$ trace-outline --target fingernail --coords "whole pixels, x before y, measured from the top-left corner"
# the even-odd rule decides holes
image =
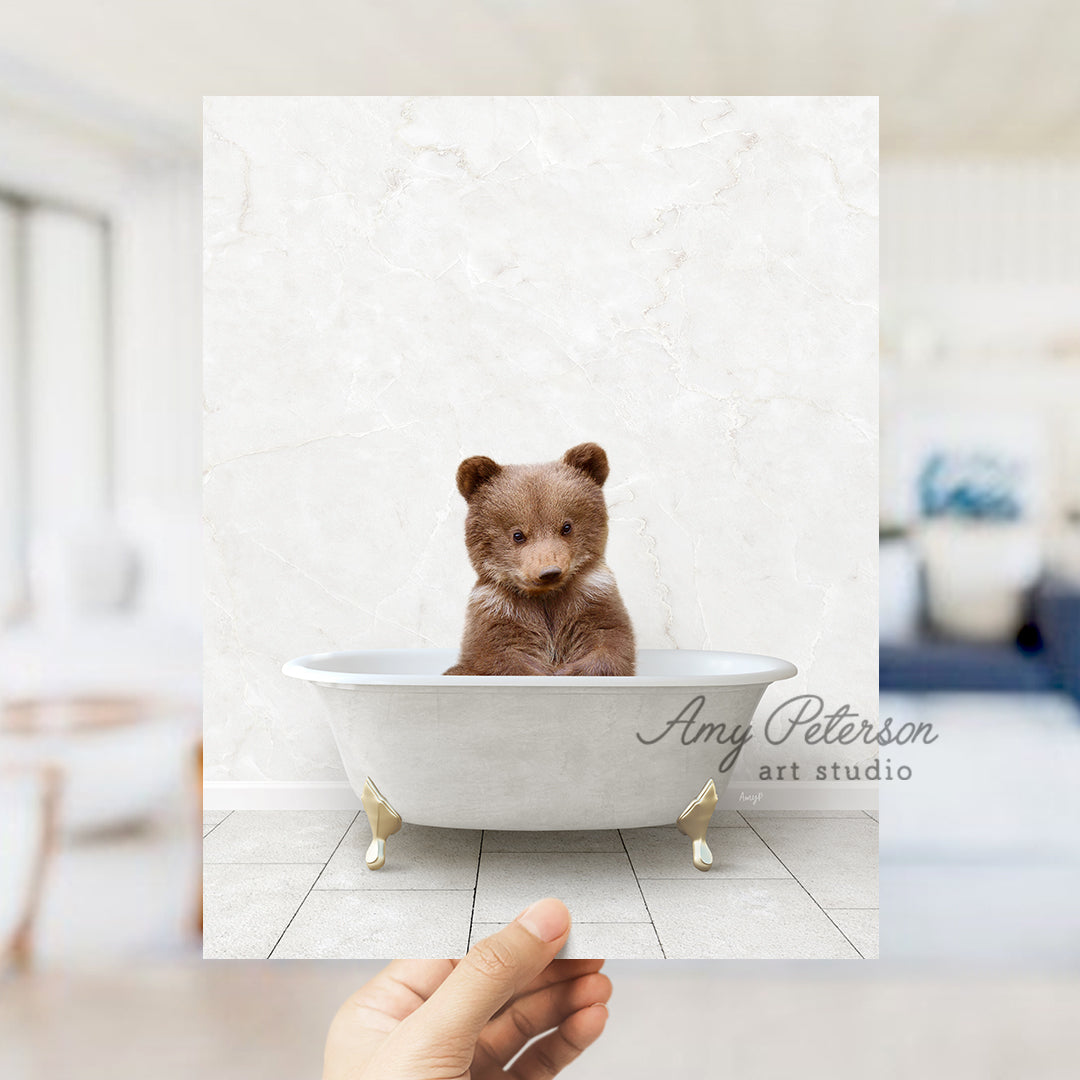
[[[535,902],[519,915],[516,921],[541,941],[549,943],[565,934],[569,926],[569,914],[565,906],[558,900],[549,898]]]

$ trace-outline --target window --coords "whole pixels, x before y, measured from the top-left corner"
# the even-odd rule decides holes
[[[86,524],[110,516],[113,506],[113,445],[110,268],[111,235],[108,221],[96,214],[0,192],[0,624],[18,619],[29,610],[29,566],[34,549]]]

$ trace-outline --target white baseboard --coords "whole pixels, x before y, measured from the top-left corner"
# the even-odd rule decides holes
[[[360,800],[347,781],[205,781],[203,792],[203,805],[205,810],[297,810],[361,809]]]
[[[204,785],[204,808],[208,810],[295,810],[360,809],[360,800],[346,781],[206,781]],[[719,804],[721,808],[741,810],[876,810],[878,806],[878,784],[873,782],[820,781],[772,781],[757,783],[732,783],[724,794]]]
[[[801,781],[771,781],[755,783],[731,783],[719,802],[720,808],[740,810],[812,810],[819,811],[862,810],[877,811],[879,786],[875,781]]]

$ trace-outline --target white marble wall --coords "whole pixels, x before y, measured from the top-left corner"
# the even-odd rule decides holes
[[[453,484],[458,461],[478,452],[511,462],[550,459],[586,438],[603,444],[611,460],[609,557],[643,646],[765,651],[794,660],[801,677],[768,692],[765,708],[802,689],[875,716],[877,696],[877,103],[870,98],[435,98],[407,99],[208,98],[205,117],[205,430],[207,779],[325,780],[344,776],[334,747],[306,687],[280,676],[281,661],[297,654],[351,647],[456,645],[472,576],[461,539],[465,507]],[[802,761],[863,760],[866,751],[800,750]]]

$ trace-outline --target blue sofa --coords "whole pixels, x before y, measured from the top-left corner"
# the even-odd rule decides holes
[[[1066,691],[1080,701],[1080,587],[1048,578],[1037,587],[1032,598],[1032,623],[1016,643],[985,645],[946,641],[928,635],[918,642],[904,645],[881,645],[878,681],[881,691],[950,691],[1031,692]]]

